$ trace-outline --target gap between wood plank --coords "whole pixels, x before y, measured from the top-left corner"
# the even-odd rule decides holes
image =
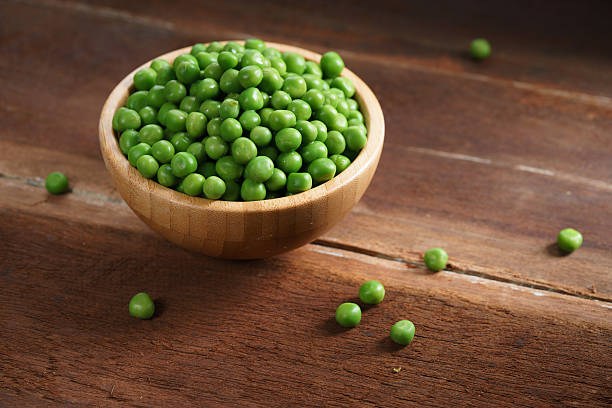
[[[469,269],[456,267],[449,261],[448,268],[443,271],[468,276],[477,277],[483,279],[533,289],[570,296],[587,300],[591,300],[608,303],[612,303],[608,299],[595,295],[582,294],[568,290],[547,286],[542,284],[522,282]],[[423,262],[418,262],[398,257],[391,256],[384,253],[348,244],[341,243],[324,239],[318,239],[310,243],[320,247],[324,247],[342,250],[350,253],[363,255],[379,259],[421,268],[427,268]],[[127,206],[124,201],[101,194],[79,189],[72,189],[71,194],[88,199],[103,201],[115,205]],[[41,177],[29,178],[0,173],[0,179],[7,179],[38,188],[45,189],[45,182]]]
[[[371,53],[360,53],[343,49],[336,49],[339,53],[354,59],[387,66],[392,66],[414,71],[459,78],[501,86],[506,86],[534,92],[542,95],[556,97],[578,103],[607,108],[612,108],[612,98],[600,95],[594,95],[576,91],[570,91],[557,88],[552,88],[532,83],[496,77],[475,73],[454,71],[415,62],[401,56],[392,57]],[[68,3],[60,0],[11,0],[15,2],[35,6],[41,5],[52,8],[58,8],[106,18],[115,19],[192,36],[202,35],[199,31],[177,29],[174,23],[167,21],[134,14],[126,11],[108,7],[95,6],[79,2],[72,2]],[[247,33],[214,29],[209,31],[217,32],[220,38],[237,39],[245,37]],[[295,45],[309,46],[303,43]]]

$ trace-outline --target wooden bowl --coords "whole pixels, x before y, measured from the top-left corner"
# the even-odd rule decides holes
[[[133,76],[137,70],[150,65],[149,61],[133,71],[118,84],[108,97],[102,110],[99,125],[99,135],[101,150],[105,163],[117,189],[130,208],[150,227],[170,241],[184,248],[215,257],[233,259],[253,259],[267,257],[294,249],[312,241],[338,223],[360,199],[367,188],[375,171],[382,151],[384,136],[384,119],[380,105],[370,88],[350,70],[344,69],[342,75],[351,79],[356,87],[355,97],[359,103],[368,131],[367,144],[350,166],[335,178],[306,192],[283,198],[250,202],[231,202],[192,197],[175,191],[143,177],[128,161],[120,150],[117,138],[112,128],[112,119],[116,110],[125,104],[133,85]],[[282,44],[267,43],[283,52],[297,52],[308,60],[319,61],[320,55],[307,50]],[[158,57],[171,61],[180,54],[189,53],[190,46]]]

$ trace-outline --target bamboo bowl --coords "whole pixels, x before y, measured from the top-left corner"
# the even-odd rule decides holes
[[[264,258],[294,249],[312,241],[324,233],[341,220],[361,198],[368,186],[376,169],[382,151],[384,136],[384,119],[380,105],[370,88],[352,72],[345,68],[342,75],[351,79],[356,87],[355,97],[359,103],[368,129],[368,140],[365,147],[347,169],[331,180],[306,192],[283,198],[250,202],[235,202],[217,201],[189,196],[167,188],[142,176],[129,162],[119,149],[118,140],[112,128],[112,118],[116,110],[124,105],[131,89],[135,72],[139,69],[149,65],[150,61],[131,72],[116,86],[107,99],[102,110],[99,125],[99,138],[102,156],[117,189],[130,208],[152,229],[170,241],[184,248],[215,257],[231,259],[251,259]],[[320,55],[307,50],[282,44],[266,43],[282,52],[297,52],[308,60],[319,61]],[[190,52],[190,46],[158,57],[172,62],[178,55]]]

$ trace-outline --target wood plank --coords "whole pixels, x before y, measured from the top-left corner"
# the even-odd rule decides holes
[[[74,215],[75,196],[34,206],[25,206],[26,196],[35,202],[42,190],[2,178],[0,201],[3,246],[0,261],[0,326],[4,330],[0,340],[1,400],[8,405],[42,404],[69,405],[146,406],[176,405],[253,406],[266,400],[267,406],[404,406],[408,404],[480,406],[502,405],[527,406],[604,406],[611,398],[606,380],[611,364],[609,353],[612,332],[609,304],[514,286],[448,272],[430,274],[422,268],[330,248],[311,245],[274,259],[250,262],[219,261],[183,251],[147,231],[120,227],[113,220],[120,204],[89,205],[94,216],[84,222]],[[366,310],[361,325],[354,330],[340,330],[331,318],[336,304],[354,298],[360,281],[377,278],[386,284],[387,296],[381,305]],[[158,302],[158,314],[152,321],[138,321],[129,317],[125,308],[131,294],[146,289]],[[390,325],[399,318],[411,318],[418,328],[414,343],[406,348],[395,347],[386,336]],[[7,194],[22,196],[23,200],[11,200]]]
[[[545,1],[536,3],[526,0],[516,2],[490,1],[485,3],[475,0],[458,2],[450,0],[438,2],[435,7],[423,2],[389,0],[378,2],[376,7],[344,0],[331,2],[305,2],[281,8],[274,0],[255,2],[197,2],[182,0],[175,2],[175,7],[169,8],[158,2],[142,8],[136,3],[113,0],[97,0],[93,2],[73,1],[90,13],[106,13],[110,10],[119,10],[134,18],[145,16],[157,22],[169,22],[178,30],[198,34],[206,41],[218,39],[218,32],[234,32],[236,37],[257,36],[280,43],[290,38],[294,46],[314,47],[317,52],[332,48],[368,58],[375,58],[386,64],[403,64],[439,70],[466,78],[477,79],[473,74],[514,82],[519,81],[547,89],[576,91],[579,98],[581,93],[604,96],[600,99],[609,103],[612,96],[612,74],[608,57],[612,51],[609,40],[609,18],[612,8],[610,2],[592,1],[579,3],[570,1]],[[483,64],[474,63],[467,55],[468,44],[476,37],[486,37],[492,44],[493,56]],[[54,0],[44,4],[58,4]]]

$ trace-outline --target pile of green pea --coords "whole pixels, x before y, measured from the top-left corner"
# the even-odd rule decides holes
[[[172,63],[159,58],[134,74],[134,91],[128,98],[125,106],[118,109],[113,118],[113,129],[118,132],[120,149],[144,177],[155,180],[164,186],[189,195],[231,201],[249,201],[276,198],[306,191],[333,178],[347,168],[367,142],[367,129],[358,103],[353,97],[356,89],[350,79],[340,76],[345,64],[336,52],[328,52],[322,56],[319,63],[308,61],[299,54],[280,51],[257,39],[249,39],[243,45],[236,42],[195,44],[189,54],[180,55]]]

